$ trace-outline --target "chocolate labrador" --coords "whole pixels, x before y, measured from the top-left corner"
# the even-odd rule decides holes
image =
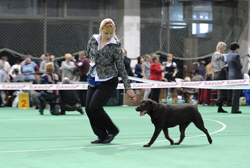
[[[179,145],[183,140],[185,136],[185,130],[190,123],[193,122],[197,128],[204,132],[205,133],[210,144],[212,143],[212,140],[207,130],[204,126],[204,123],[202,117],[197,108],[197,105],[193,104],[189,104],[185,103],[186,104],[170,105],[166,105],[160,104],[152,100],[148,99],[140,102],[140,103],[137,108],[136,106],[136,111],[140,111],[140,116],[145,116],[143,115],[148,114],[151,118],[151,120],[155,127],[155,130],[153,135],[149,143],[143,146],[144,147],[150,147],[154,142],[158,136],[162,129],[163,129],[166,139],[170,141],[171,145]],[[179,125],[180,134],[180,138],[178,142],[174,143],[174,141],[169,137],[168,132],[168,128],[173,127],[177,126],[175,125]]]

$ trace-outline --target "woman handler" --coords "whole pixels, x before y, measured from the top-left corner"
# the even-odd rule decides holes
[[[87,55],[90,60],[90,66],[89,70],[87,74],[89,83],[86,100],[86,112],[89,118],[90,122],[93,132],[97,135],[97,139],[90,142],[94,144],[99,143],[110,143],[119,132],[118,128],[117,128],[103,108],[116,90],[118,83],[118,74],[121,76],[123,81],[126,92],[131,98],[135,98],[135,93],[131,88],[127,73],[125,69],[121,44],[115,34],[115,25],[112,19],[107,18],[102,21],[100,25],[99,34],[94,34],[89,41],[87,47]]]

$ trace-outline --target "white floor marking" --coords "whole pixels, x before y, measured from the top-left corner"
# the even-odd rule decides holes
[[[92,148],[104,148],[124,146],[136,145],[145,144],[149,142],[141,142],[139,143],[122,144],[116,145],[105,145],[99,146],[83,147],[66,148],[47,149],[30,150],[24,150],[8,151],[0,151],[0,153],[13,153],[30,152],[37,152],[48,151],[52,151],[69,150],[83,149]],[[215,131],[209,134],[213,134],[223,131],[226,127],[227,126],[223,123],[219,121],[215,120],[207,119],[203,119],[206,120],[216,122],[222,125],[222,128],[219,130]],[[187,138],[195,138],[199,137],[206,136],[205,134],[201,135],[194,136],[188,137],[184,137]],[[160,141],[155,141],[155,143],[160,142],[164,142],[169,140],[162,140]],[[176,140],[175,138],[174,140]]]

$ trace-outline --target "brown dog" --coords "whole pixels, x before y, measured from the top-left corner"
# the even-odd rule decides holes
[[[155,126],[155,130],[153,135],[149,143],[143,146],[144,147],[150,147],[154,142],[158,136],[162,129],[163,129],[166,138],[170,141],[171,145],[179,145],[183,140],[185,136],[185,130],[190,123],[193,122],[197,128],[204,132],[205,133],[210,144],[212,143],[212,140],[207,130],[204,126],[204,123],[200,113],[199,112],[196,105],[189,104],[167,105],[160,104],[152,100],[148,99],[140,102],[140,103],[137,108],[136,106],[136,111],[140,111],[140,116],[147,114],[151,117],[151,121]],[[174,142],[169,136],[168,133],[168,128],[176,126],[177,125],[179,125],[179,129],[181,133],[179,141],[175,143]]]

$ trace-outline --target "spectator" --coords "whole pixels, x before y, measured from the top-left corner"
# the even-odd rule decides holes
[[[192,76],[192,81],[204,81],[204,78],[200,75],[197,74],[196,70],[192,70],[191,74]],[[194,95],[195,99],[197,102],[198,103],[199,103],[198,96],[198,95],[200,91],[200,89],[194,89]]]
[[[230,46],[231,52],[230,51],[227,55],[228,71],[228,79],[231,80],[243,79],[243,75],[241,70],[243,66],[242,65],[242,60],[240,59],[239,52],[240,45],[236,42],[232,42]],[[237,89],[232,91],[232,106],[231,113],[241,113],[241,111],[239,111],[239,101],[240,95],[242,91],[243,90],[237,90]]]
[[[150,74],[149,79],[152,80],[162,81],[162,72],[165,71],[166,65],[166,63],[164,62],[161,64],[163,65],[161,69],[160,65],[159,56],[160,55],[156,55],[156,54],[152,56],[152,60],[153,62],[151,63],[150,70]],[[159,102],[159,100],[160,88],[154,88],[152,89],[151,90],[151,99],[157,102]]]
[[[135,74],[138,78],[142,78],[143,77],[142,74],[142,67],[141,66],[144,61],[144,58],[142,56],[138,56],[140,57],[137,57],[137,62],[138,62],[135,67]]]
[[[39,101],[38,96],[41,91],[42,90],[30,90],[29,92],[31,99],[33,108],[32,106],[32,109],[36,109],[38,108],[39,110]],[[34,79],[33,84],[39,84],[40,82],[41,77],[42,73],[38,71],[36,71],[34,75],[35,77],[35,81]]]
[[[198,99],[201,103],[202,102],[203,105],[206,104],[209,106],[210,104],[211,93],[211,89],[199,89]],[[213,72],[208,72],[206,77],[206,81],[212,81],[213,79]]]
[[[44,60],[40,63],[39,72],[44,73],[42,74],[46,73],[45,69],[45,65],[50,62],[51,62],[50,59],[50,54],[49,53],[45,53],[44,58]]]
[[[50,57],[50,62],[52,62],[54,66],[55,70],[54,73],[58,75],[59,77],[61,73],[60,71],[60,67],[57,61],[55,61],[55,57],[56,56],[52,55]]]
[[[145,56],[145,62],[143,62],[141,66],[142,68],[142,75],[144,79],[149,79],[150,73],[151,59],[151,55],[147,54]],[[149,93],[150,95],[151,90],[150,88],[146,88],[144,94],[143,100],[148,99]]]
[[[6,82],[10,82],[10,77],[9,74],[10,76],[10,71],[11,67],[8,61],[8,57],[6,56],[4,56],[0,59],[2,59],[3,67],[3,69],[7,74]]]
[[[32,56],[28,55],[25,58],[25,62],[21,65],[22,71],[23,76],[24,74],[24,81],[27,82],[31,82],[29,81],[33,82],[35,79],[34,75],[35,71],[39,71],[39,68],[35,62],[31,61],[31,57]]]
[[[216,52],[213,53],[212,58],[212,66],[214,69],[214,74],[215,72],[214,79],[215,80],[227,80],[227,70],[225,60],[225,58],[223,54],[226,49],[226,44],[223,42],[218,42],[216,49]],[[218,113],[228,113],[222,107],[227,97],[227,90],[219,90],[218,95],[217,103],[218,109]]]
[[[205,67],[206,63],[203,59],[202,61],[201,59],[200,64],[196,69],[196,73],[199,75],[201,75],[205,80],[206,67],[206,65]]]
[[[177,72],[177,65],[174,61],[173,63],[173,54],[167,54],[167,60],[165,73],[163,73],[164,77],[163,78],[164,81],[169,82],[175,82],[175,80]],[[172,104],[176,104],[178,99],[177,96],[178,96],[177,91],[177,89],[175,88],[171,88],[170,91],[172,99]],[[166,96],[165,97],[165,103],[167,103],[167,89],[164,91]]]
[[[73,71],[76,67],[74,63],[75,62],[70,61],[72,60],[72,55],[68,53],[66,54],[65,55],[65,61],[63,61],[61,66],[62,72],[62,78],[68,77],[70,80],[73,80],[74,76]]]
[[[4,66],[1,60],[0,61],[0,83],[2,83],[6,81],[7,75],[7,74],[3,69]],[[0,90],[0,107],[4,107],[4,104],[2,98],[2,90]]]
[[[127,51],[124,49],[122,49],[123,53],[123,57],[126,71],[127,71],[128,76],[134,76],[134,73],[133,75],[132,69],[130,65],[131,61],[131,59],[127,57]]]
[[[58,91],[56,90],[44,90],[46,91],[41,91],[39,95],[38,94],[39,104],[39,109],[40,115],[43,115],[43,112],[46,106],[46,102],[49,103],[50,107],[50,113],[53,115],[58,115],[59,113],[59,107],[55,104],[60,100],[56,99],[58,98]],[[54,71],[54,67],[52,63],[48,63],[45,65],[45,69],[46,73],[42,75],[40,80],[40,84],[57,84],[57,83],[59,79],[57,74],[53,73]]]
[[[15,68],[13,72],[13,76],[16,76],[10,81],[15,82],[24,82],[23,79],[23,75],[19,73],[19,69],[17,68]]]
[[[207,73],[212,72],[214,77],[214,67],[213,69],[211,59],[208,59],[208,63],[209,62],[206,66],[206,70],[205,77],[207,77]]]
[[[75,66],[79,69],[80,75],[80,81],[82,82],[86,82],[87,80],[87,75],[86,75],[89,69],[90,63],[89,59],[86,57],[86,53],[83,51],[82,50],[79,54],[79,58],[80,62],[78,63],[77,63],[74,57],[73,60],[75,64]],[[85,90],[79,90],[78,92],[82,107],[83,106],[85,106],[86,99],[86,95],[87,91]]]
[[[19,60],[15,60],[15,64],[13,65],[12,66],[10,70],[10,77],[11,79],[15,78],[16,74],[14,73],[14,69],[18,68],[16,69],[18,69],[18,74],[23,74],[21,72],[21,68],[20,61]]]
[[[80,101],[76,90],[60,90],[59,95],[60,106],[61,110],[60,115],[65,115],[65,111],[77,111],[81,113],[82,114],[84,114],[84,112],[80,103],[81,103]],[[62,80],[63,85],[64,84],[70,84],[70,80],[67,77]]]

